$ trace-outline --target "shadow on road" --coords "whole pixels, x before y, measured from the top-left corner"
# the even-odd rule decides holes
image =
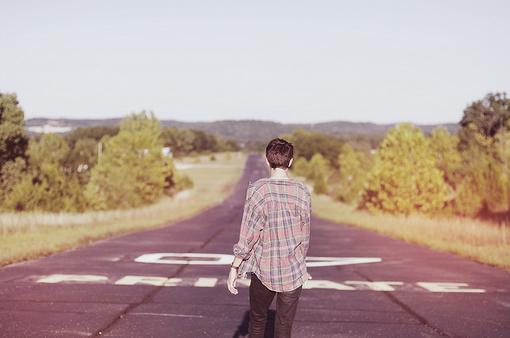
[[[249,320],[249,311],[246,311],[241,322],[233,336],[233,338],[246,337],[248,336]],[[264,336],[266,338],[274,338],[274,330],[275,314],[275,310],[269,309],[268,314]]]

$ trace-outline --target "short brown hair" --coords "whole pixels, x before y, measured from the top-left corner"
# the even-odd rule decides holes
[[[279,138],[275,138],[269,142],[266,148],[266,157],[272,169],[273,168],[283,168],[285,169],[289,167],[290,160],[293,158],[293,145],[285,140]]]

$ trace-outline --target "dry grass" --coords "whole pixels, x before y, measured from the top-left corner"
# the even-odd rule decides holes
[[[376,215],[356,210],[352,207],[336,201],[326,195],[313,195],[313,211],[318,217],[336,222],[353,225],[378,232],[391,237],[428,247],[434,250],[454,253],[476,261],[500,267],[510,271],[510,231],[508,227],[466,218],[430,218],[423,216],[415,215],[407,217],[401,217],[389,215]]]
[[[80,246],[115,235],[147,229],[154,228],[168,223],[187,218],[221,202],[230,194],[243,169],[245,161],[245,155],[240,153],[229,154],[215,154],[216,160],[212,161],[206,156],[179,159],[176,163],[194,181],[194,187],[171,198],[165,197],[155,204],[135,209],[76,213],[44,213],[38,212],[18,214],[0,214],[0,266],[24,260],[31,259]]]

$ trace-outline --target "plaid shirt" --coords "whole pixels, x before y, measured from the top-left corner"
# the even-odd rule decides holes
[[[245,277],[248,272],[254,272],[264,285],[271,290],[279,292],[294,290],[303,284],[307,279],[307,273],[305,260],[309,245],[310,233],[311,198],[309,190],[304,183],[291,179],[263,178],[249,184],[247,191],[240,231],[239,241],[233,247],[234,256],[244,259],[238,271],[238,277]]]

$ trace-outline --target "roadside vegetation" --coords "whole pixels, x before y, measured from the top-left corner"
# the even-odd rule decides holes
[[[220,203],[229,195],[243,170],[246,156],[239,152],[232,153],[228,152],[211,155],[203,155],[184,158],[176,161],[176,167],[184,167],[179,170],[193,181],[193,187],[182,191],[173,196],[165,196],[155,203],[141,207],[122,210],[89,211],[78,213],[55,213],[38,211],[19,213],[0,213],[0,266],[55,253],[88,244],[98,240],[121,234],[160,227],[166,224],[190,217],[204,210]]]
[[[436,217],[417,214],[406,216],[383,213],[375,214],[338,201],[327,195],[313,194],[312,202],[313,206],[313,213],[318,217],[335,222],[351,225],[378,232],[384,235],[427,247],[439,251],[454,253],[479,262],[497,266],[510,272],[510,226],[503,224],[499,226],[495,223],[477,219],[461,217]]]
[[[284,136],[298,146],[292,174],[304,177],[313,188],[315,195],[314,211],[318,216],[335,221],[363,227],[438,250],[453,252],[481,262],[499,266],[510,270],[510,239],[508,230],[510,223],[510,101],[504,93],[487,94],[483,99],[475,101],[466,108],[457,133],[452,135],[444,128],[438,127],[428,135],[410,123],[400,124],[388,132],[376,147],[367,148],[355,142],[332,137],[326,138],[313,132],[299,131]],[[309,148],[301,149],[311,143],[315,144],[315,150],[311,153]]]
[[[236,141],[201,131],[163,127],[151,112],[130,113],[117,127],[95,126],[80,128],[66,134],[26,135],[24,128],[24,115],[15,94],[0,94],[0,264],[32,258],[74,247],[116,234],[150,228],[189,216],[220,201],[227,195],[240,173],[244,158]],[[281,136],[293,143],[296,150],[292,173],[308,181],[314,192],[314,212],[320,217],[369,229],[437,250],[453,252],[478,261],[510,269],[510,101],[504,93],[494,93],[475,101],[466,107],[457,132],[452,134],[445,128],[439,127],[427,133],[409,123],[398,124],[384,135],[352,135],[341,137],[300,129]],[[265,142],[243,143],[243,150],[263,150]]]
[[[46,133],[29,137],[24,129],[24,114],[14,94],[0,94],[0,212],[48,211],[53,212],[81,212],[95,210],[127,209],[152,204],[164,196],[171,196],[181,190],[191,187],[194,182],[174,168],[174,158],[226,151],[238,151],[240,147],[233,141],[199,131],[162,127],[152,112],[133,113],[123,119],[118,127],[95,126],[76,129],[67,134]]]
[[[130,114],[117,127],[99,126],[80,128],[66,134],[44,134],[28,135],[24,128],[24,115],[15,94],[0,94],[0,265],[57,252],[121,233],[150,228],[190,216],[221,201],[231,190],[242,170],[244,159],[236,142],[200,131],[162,127],[153,114],[144,111]],[[176,165],[192,161],[195,165],[190,168],[179,170]],[[214,166],[206,164],[214,161]]]

